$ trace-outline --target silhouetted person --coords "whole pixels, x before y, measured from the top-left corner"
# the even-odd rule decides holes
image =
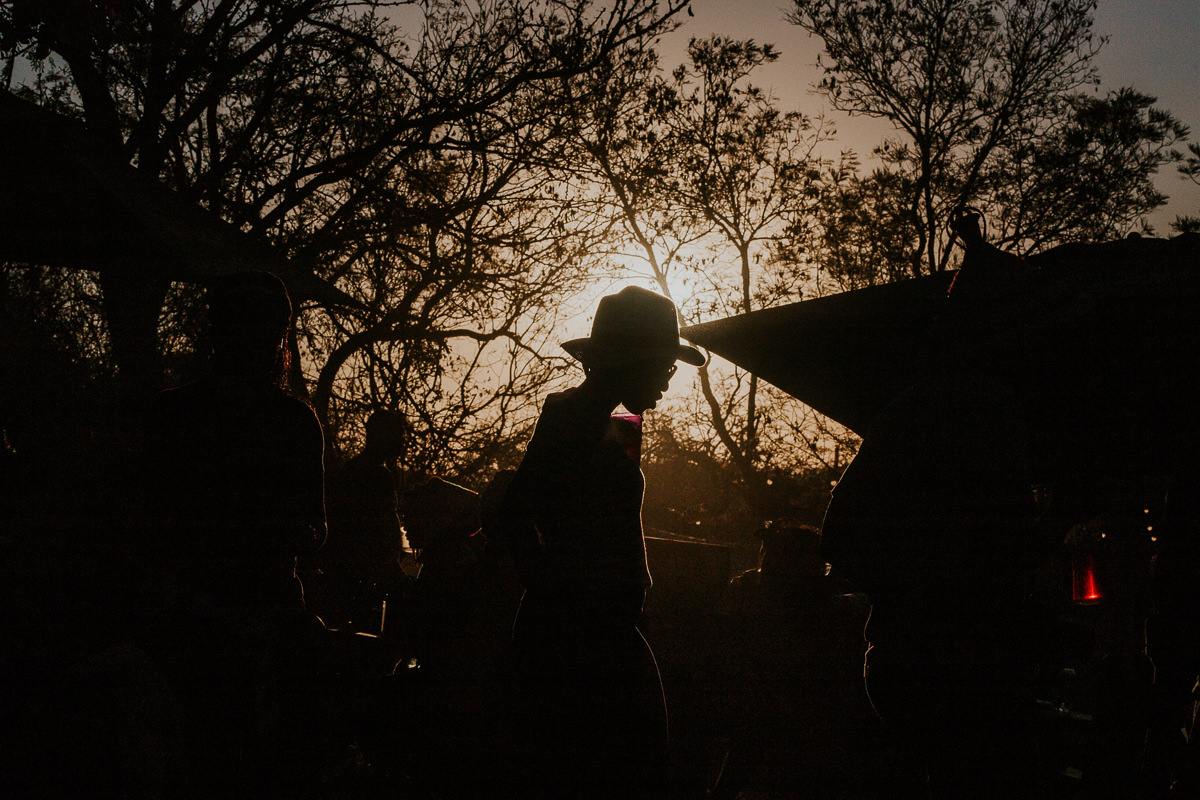
[[[479,791],[484,731],[484,698],[493,655],[482,631],[484,588],[482,569],[484,546],[481,528],[481,498],[476,492],[435,476],[405,491],[402,501],[404,527],[420,571],[413,583],[408,603],[394,615],[389,604],[389,627],[395,625],[403,641],[405,658],[416,658],[422,682],[422,705],[406,722],[409,745],[432,792],[449,796],[487,796]],[[464,765],[463,753],[470,753],[470,767]]]
[[[408,425],[402,413],[381,409],[369,416],[365,428],[365,441],[362,451],[331,476],[327,489],[329,539],[318,560],[324,573],[319,612],[328,626],[339,627],[349,624],[356,630],[379,633],[384,600],[393,595],[398,599],[400,589],[407,580],[400,567],[404,555],[404,537],[399,514],[399,481],[395,471],[397,462],[404,450]]]
[[[1032,536],[1032,498],[1025,462],[1026,435],[1021,412],[1003,386],[984,378],[963,375],[931,380],[902,394],[884,410],[868,432],[857,455],[834,490],[823,526],[823,556],[872,600],[866,663],[868,694],[881,717],[929,763],[931,791],[938,797],[1022,797],[1030,771],[1023,748],[1029,740],[1022,721],[1033,700],[1031,643],[1023,604],[1034,551]]]
[[[877,724],[862,684],[863,631],[868,609],[865,598],[850,593],[848,583],[833,576],[820,552],[821,534],[816,528],[783,518],[762,529],[759,567],[731,580],[723,606],[724,641],[728,670],[719,689],[729,743],[711,798],[733,798],[747,788],[793,796],[828,797],[860,796],[866,757]]]
[[[516,473],[516,469],[504,469],[495,475],[481,495],[481,531],[485,544],[483,567],[485,587],[485,626],[492,632],[494,652],[507,651],[511,638],[511,628],[523,591],[513,560],[504,526],[504,503],[509,486]]]
[[[168,598],[174,600],[160,644],[167,674],[188,710],[194,755],[192,781],[205,786],[199,793],[228,790],[230,782],[243,794],[264,794],[267,783],[282,779],[280,734],[290,727],[277,716],[296,705],[279,697],[297,684],[320,622],[306,611],[303,590],[295,572],[297,557],[319,548],[325,539],[322,430],[311,407],[282,391],[284,339],[292,308],[283,283],[268,273],[245,273],[222,278],[209,289],[210,373],[197,382],[163,393],[154,409],[148,463],[153,511]]]
[[[1196,716],[1200,690],[1200,567],[1200,467],[1194,455],[1173,474],[1168,492],[1164,524],[1157,527],[1160,550],[1154,561],[1152,585],[1155,609],[1147,624],[1147,652],[1154,664],[1154,682],[1152,687],[1148,742],[1150,765],[1162,774],[1154,776],[1173,789],[1172,797],[1200,797],[1200,749],[1196,741]]]
[[[513,558],[526,589],[514,628],[514,644],[518,652],[524,729],[515,769],[537,797],[630,797],[666,791],[666,710],[654,657],[637,627],[650,581],[640,515],[644,481],[639,465],[640,420],[612,417],[619,404],[634,416],[654,407],[667,387],[678,359],[697,366],[705,360],[698,350],[679,343],[675,306],[666,298],[632,286],[600,300],[590,337],[566,342],[562,346],[582,364],[586,379],[578,387],[547,397],[526,454],[507,492],[506,513]]]
[[[475,492],[437,477],[433,477],[407,491],[404,500],[404,526],[421,571],[415,582],[407,627],[413,634],[413,643],[419,658],[436,662],[428,665],[438,669],[438,661],[458,662],[458,669],[464,665],[462,655],[453,655],[455,649],[461,649],[464,640],[477,632],[481,594],[481,570],[484,548],[481,528],[481,497]]]

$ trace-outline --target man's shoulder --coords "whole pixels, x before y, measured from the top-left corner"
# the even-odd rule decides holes
[[[578,413],[580,395],[577,389],[573,388],[547,395],[541,409],[540,419],[551,418],[567,414]]]
[[[604,429],[603,425],[608,419],[603,416],[597,418],[594,411],[589,405],[584,394],[576,387],[561,392],[553,393],[547,396],[543,404],[535,430],[535,437],[544,439],[550,437],[557,439],[576,439],[601,436]]]
[[[531,475],[536,473],[538,481],[562,477],[561,473],[571,463],[572,453],[577,453],[585,437],[583,417],[574,389],[548,395],[544,401],[537,421],[514,480],[515,491],[519,493],[519,488],[531,480]]]

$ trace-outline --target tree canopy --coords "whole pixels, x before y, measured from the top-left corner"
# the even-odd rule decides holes
[[[823,40],[821,91],[837,109],[891,121],[897,131],[876,150],[890,181],[905,182],[905,213],[917,237],[909,253],[911,275],[950,267],[955,249],[947,224],[954,209],[970,204],[983,210],[1007,244],[1026,249],[1058,241],[1126,233],[1165,199],[1154,192],[1150,179],[1159,167],[1175,159],[1170,145],[1187,131],[1168,113],[1152,107],[1153,100],[1127,89],[1101,100],[1080,93],[1099,84],[1094,58],[1104,41],[1093,33],[1094,0],[793,0],[788,19]],[[1106,186],[1099,173],[1115,171]]]
[[[352,418],[375,404],[403,404],[426,428],[430,462],[451,460],[448,443],[458,441],[485,405],[501,415],[519,398],[530,398],[546,371],[495,367],[516,354],[540,362],[535,343],[554,327],[554,297],[575,291],[589,277],[588,247],[596,221],[569,200],[577,192],[554,187],[555,153],[571,104],[562,82],[594,71],[623,49],[640,47],[670,26],[683,3],[625,0],[597,8],[587,2],[502,1],[421,3],[419,21],[406,31],[392,19],[403,3],[374,0],[231,0],[216,3],[64,0],[46,3],[12,0],[0,5],[0,49],[32,62],[35,78],[14,89],[47,107],[80,120],[114,154],[244,230],[264,236],[289,257],[364,303],[367,312],[303,309],[295,343],[315,406],[328,423],[331,409]],[[141,340],[152,342],[163,303],[194,303],[196,295],[172,290],[162,279],[107,315],[111,326],[142,317]],[[471,375],[496,369],[517,379],[481,395]],[[119,274],[101,274],[98,282],[105,298],[128,297]],[[187,332],[164,330],[162,336],[186,348]],[[506,346],[503,354],[481,354],[487,344]],[[171,311],[165,323],[184,318]]]
[[[305,300],[291,334],[293,389],[309,398],[324,422],[334,459],[356,448],[364,418],[377,407],[401,410],[414,421],[412,466],[481,481],[515,460],[539,400],[570,373],[558,346],[563,320],[589,311],[599,285],[636,279],[674,297],[685,325],[945,269],[956,263],[948,216],[963,203],[982,209],[992,241],[1024,254],[1065,242],[1122,237],[1165,201],[1152,177],[1175,163],[1195,181],[1196,147],[1180,152],[1189,131],[1150,97],[1132,88],[1098,94],[1091,0],[795,0],[788,18],[824,41],[822,93],[835,108],[891,121],[896,130],[870,155],[830,154],[836,135],[822,114],[787,108],[755,80],[779,55],[774,45],[716,35],[690,40],[686,64],[665,64],[656,49],[661,36],[685,21],[685,0],[482,0],[279,0],[0,0],[0,51],[7,91],[81,124],[106,156],[258,240],[353,300],[340,308]],[[157,274],[55,269],[29,263],[4,266],[1,302],[18,312],[8,326],[33,353],[60,346],[71,352],[64,380],[123,380],[134,365],[170,384],[191,378],[203,353],[202,286]],[[746,372],[716,362],[701,370],[690,394],[665,412],[646,454],[727,476],[748,519],[776,507],[777,488],[806,471],[824,481],[853,455],[853,438]]]

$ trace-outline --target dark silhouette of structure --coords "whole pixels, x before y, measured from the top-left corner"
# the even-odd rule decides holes
[[[632,286],[600,300],[590,337],[566,342],[563,347],[582,363],[586,378],[578,387],[548,397],[522,462],[508,489],[504,511],[506,534],[525,592],[514,628],[519,706],[514,716],[524,722],[511,763],[534,796],[561,797],[652,796],[667,790],[666,711],[655,659],[637,627],[650,581],[640,516],[644,480],[639,467],[640,414],[655,406],[680,360],[697,365],[705,360],[700,352],[679,342],[675,306],[666,298]],[[621,404],[630,415],[612,415]]]
[[[116,379],[135,398],[162,387],[162,367],[156,345],[158,320],[170,281],[202,281],[249,270],[267,270],[285,280],[293,300],[314,300],[328,307],[363,308],[362,304],[284,256],[260,237],[244,232],[132,166],[122,154],[82,122],[51,111],[6,91],[0,94],[0,184],[8,190],[0,195],[0,260],[95,271],[103,291],[113,360],[120,366]]]
[[[1019,259],[986,243],[976,214],[965,208],[953,221],[966,249],[961,269],[778,307],[687,328],[682,333],[865,436],[862,449],[834,492],[823,529],[826,557],[873,600],[867,668],[872,698],[893,729],[899,724],[932,760],[930,789],[945,796],[1026,796],[1035,791],[1126,798],[1194,771],[1194,754],[1180,732],[1191,719],[1195,665],[1189,641],[1198,615],[1191,596],[1195,573],[1186,498],[1200,441],[1198,349],[1200,235],[1067,244]],[[1073,535],[1096,525],[1086,546]]]

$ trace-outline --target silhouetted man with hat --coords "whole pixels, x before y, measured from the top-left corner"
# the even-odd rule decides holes
[[[519,663],[520,717],[526,721],[516,765],[528,789],[545,796],[570,797],[654,796],[666,790],[666,710],[654,657],[637,627],[650,581],[640,515],[645,481],[639,466],[640,415],[658,404],[679,361],[700,366],[706,359],[696,348],[680,344],[675,306],[669,299],[634,286],[600,300],[590,336],[562,344],[583,366],[585,377],[581,385],[548,397],[523,460],[508,491],[504,514],[514,560],[526,589],[513,632]],[[622,405],[629,414],[612,415]]]

